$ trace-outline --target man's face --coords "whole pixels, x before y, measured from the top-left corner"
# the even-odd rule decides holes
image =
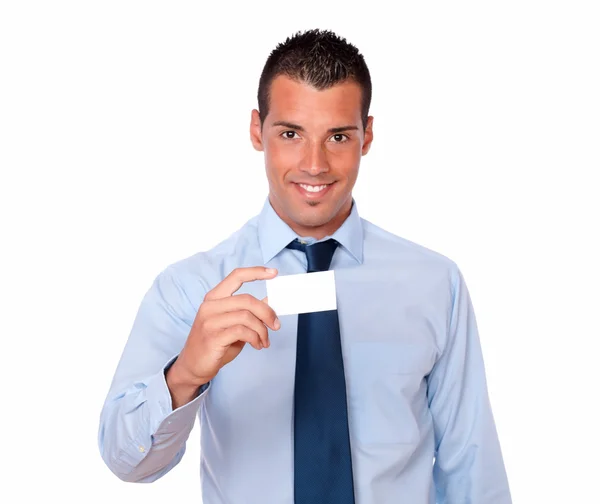
[[[334,232],[343,222],[350,212],[352,201],[352,190],[357,178],[361,157],[368,152],[372,139],[372,115],[368,119],[367,129],[363,132],[361,116],[361,88],[354,82],[346,82],[320,91],[303,82],[298,82],[281,75],[274,79],[271,86],[270,107],[261,132],[258,110],[253,110],[250,132],[253,145],[258,151],[264,151],[266,171],[269,184],[269,199],[277,214],[299,234],[319,239]]]

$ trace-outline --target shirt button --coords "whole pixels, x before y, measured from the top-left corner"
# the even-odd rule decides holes
[[[144,453],[145,452],[145,448],[143,446],[139,446],[138,448],[141,453]]]

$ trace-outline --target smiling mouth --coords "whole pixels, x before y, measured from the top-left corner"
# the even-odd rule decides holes
[[[313,193],[317,193],[322,191],[331,185],[331,184],[314,185],[304,184],[299,183],[298,185],[302,188],[309,192]]]
[[[315,203],[322,200],[330,191],[335,182],[327,184],[322,184],[314,185],[316,184],[294,183],[294,184],[302,198],[307,201]]]

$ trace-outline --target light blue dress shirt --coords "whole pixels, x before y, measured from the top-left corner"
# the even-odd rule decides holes
[[[333,236],[340,244],[333,257],[343,355],[345,368],[356,504],[511,504],[509,487],[489,399],[477,325],[467,286],[457,265],[445,256],[388,232],[360,217],[354,200],[351,214]],[[173,411],[164,373],[182,349],[204,295],[235,268],[262,265],[277,268],[281,276],[306,272],[306,255],[284,247],[296,237],[314,243],[312,237],[300,237],[276,215],[267,198],[262,211],[215,248],[175,262],[159,273],[143,298],[101,413],[98,437],[100,452],[107,466],[123,481],[152,482],[168,473],[183,457],[188,437],[198,414],[201,428],[200,469],[202,496],[204,504],[293,504],[293,401],[297,315],[282,316],[280,331],[269,331],[271,347],[258,351],[247,344],[237,358],[223,368],[195,400]],[[249,293],[262,300],[267,294],[264,280],[244,284],[236,294]]]

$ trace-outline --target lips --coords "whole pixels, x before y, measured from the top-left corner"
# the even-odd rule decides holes
[[[293,183],[303,197],[311,200],[318,199],[326,195],[330,190],[334,183],[324,184],[317,184]]]
[[[315,185],[314,185],[299,183],[298,185],[307,191],[316,193],[326,188],[329,184]]]

